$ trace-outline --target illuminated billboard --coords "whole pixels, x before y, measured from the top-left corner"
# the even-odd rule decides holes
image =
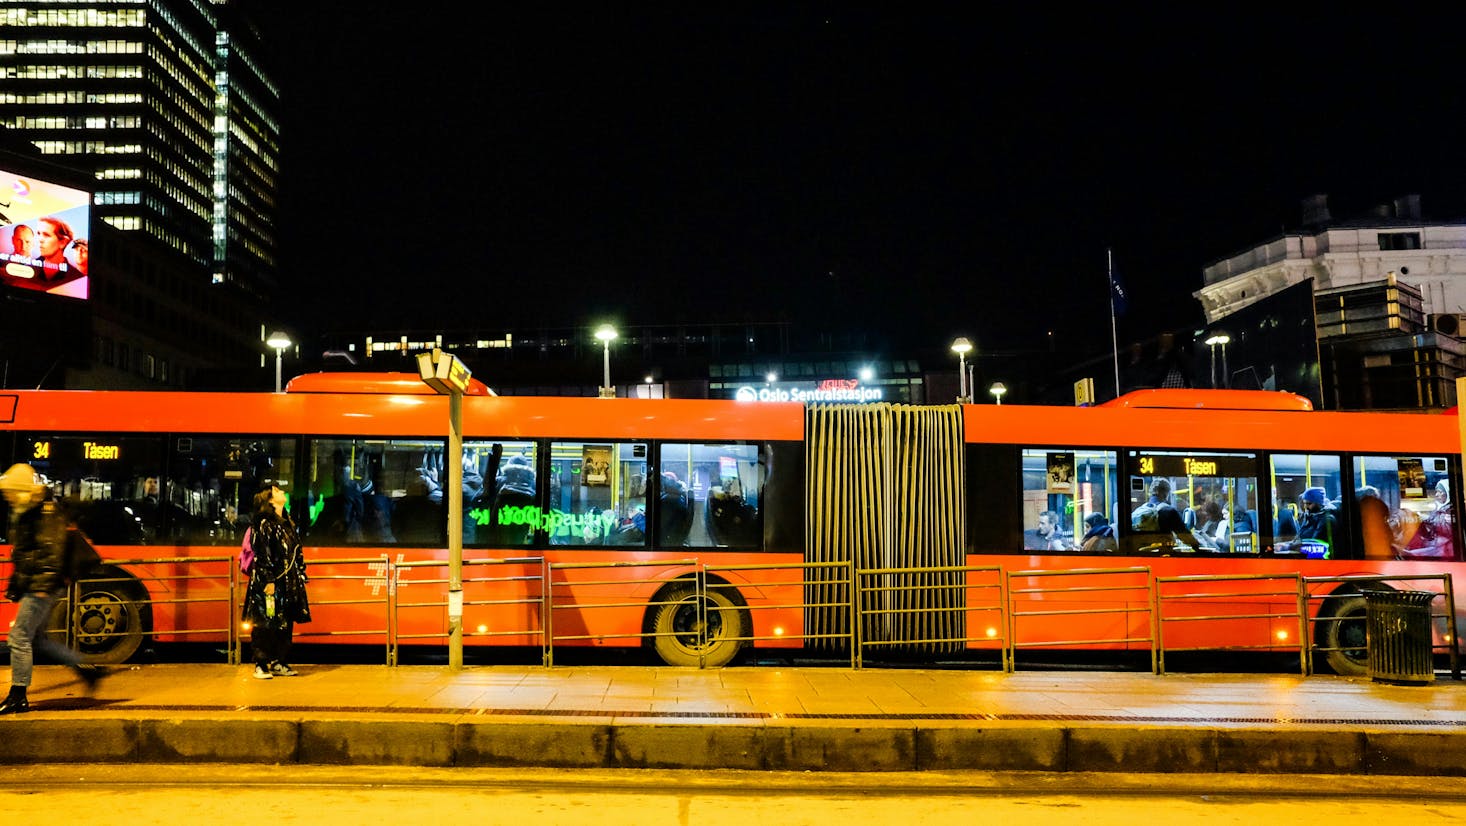
[[[82,299],[88,298],[88,238],[90,231],[90,193],[0,169],[0,284]]]

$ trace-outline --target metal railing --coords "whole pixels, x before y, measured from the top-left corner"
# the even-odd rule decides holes
[[[706,587],[705,576],[696,558],[679,560],[653,561],[565,562],[550,564],[545,613],[546,665],[553,666],[554,645],[557,641],[621,639],[653,640],[660,637],[685,636],[683,632],[638,631],[615,633],[563,633],[556,630],[558,612],[571,611],[599,614],[655,611],[662,607],[680,604],[685,598],[654,600],[646,599],[633,592],[660,589],[671,581],[664,576],[571,580],[554,578],[555,571],[587,571],[636,568],[659,569],[692,567],[695,577],[682,581],[693,584],[697,617],[695,625],[700,636],[706,631]],[[571,588],[582,593],[573,595]]]
[[[966,651],[996,645],[1004,672],[1017,668],[1017,649],[1147,645],[1154,674],[1165,673],[1167,652],[1214,650],[1298,650],[1302,674],[1313,674],[1315,655],[1363,650],[1362,646],[1326,647],[1316,638],[1329,624],[1364,620],[1358,612],[1339,614],[1319,603],[1354,598],[1358,592],[1325,586],[1439,582],[1430,619],[1445,632],[1432,651],[1446,650],[1453,678],[1461,679],[1452,574],[1305,577],[1294,574],[1152,577],[1149,567],[1003,571],[999,566],[949,566],[853,571],[849,562],[704,565],[696,559],[548,563],[539,557],[465,559],[465,608],[488,611],[501,625],[465,628],[465,637],[485,639],[519,637],[539,644],[543,665],[553,668],[556,644],[608,640],[652,641],[675,636],[701,651],[708,649],[709,612],[746,612],[750,618],[780,612],[828,611],[834,620],[826,631],[797,633],[781,626],[770,634],[724,622],[721,641],[743,644],[780,641],[845,643],[853,669],[863,668],[868,651],[902,645],[955,645]],[[174,622],[159,634],[168,637],[224,636],[230,665],[243,660],[241,601],[244,584],[234,556],[104,560],[108,565],[128,567],[128,575],[87,579],[67,592],[67,644],[96,643],[153,630],[130,626],[114,632],[85,625],[99,591],[140,624],[144,606],[172,610]],[[311,601],[317,621],[326,620],[335,609],[362,605],[381,617],[380,627],[332,631],[297,628],[297,638],[316,639],[382,635],[388,665],[398,665],[402,643],[448,638],[446,577],[402,580],[403,571],[447,568],[444,560],[395,560],[385,556],[317,560],[311,563],[311,582],[362,581],[381,587],[369,596]],[[1166,642],[1169,629],[1265,620],[1272,633],[1269,639],[1186,646]],[[1021,634],[1029,620],[1074,617],[1080,627],[1097,628],[1092,616],[1121,616],[1121,632],[1045,639]],[[861,630],[868,622],[915,628],[903,618],[962,616],[939,633],[869,640]],[[697,611],[692,626],[663,630],[642,621],[666,607],[684,605]],[[442,630],[403,631],[402,613],[425,610],[443,618]],[[888,597],[896,590],[940,591],[942,596],[897,607]],[[618,613],[621,631],[593,633],[586,616]],[[849,584],[849,600],[811,601],[830,582]],[[893,583],[897,576],[914,574],[953,574],[953,582]],[[403,585],[437,586],[433,598],[402,600]],[[228,622],[192,624],[190,616],[219,617],[217,609],[190,613],[192,605],[221,607]],[[625,568],[644,569],[638,577],[594,573]],[[1202,584],[1233,583],[1231,591],[1196,587]],[[1280,623],[1287,623],[1292,642],[1283,641]],[[1143,626],[1130,618],[1145,613]]]
[[[140,610],[126,610],[167,606],[186,612],[190,605],[216,605],[224,609],[225,626],[172,627],[167,636],[201,636],[224,634],[227,640],[226,657],[229,665],[239,664],[239,643],[235,595],[238,589],[238,567],[233,556],[103,560],[107,566],[130,566],[131,574],[122,576],[92,576],[71,584],[61,601],[69,620],[65,627],[67,647],[103,647],[102,643],[142,634]],[[139,626],[109,631],[106,613],[110,609],[120,610]],[[184,573],[161,573],[158,569],[178,565],[186,566]],[[145,586],[143,599],[135,598],[133,593],[139,581]],[[204,584],[223,579],[228,585],[222,589]],[[223,571],[207,570],[208,566],[223,566]],[[92,628],[93,622],[101,622],[104,628]],[[147,589],[148,582],[157,586]]]
[[[309,564],[310,583],[360,581],[369,584],[381,579],[380,592],[364,597],[322,600],[310,597],[312,624],[317,620],[327,619],[335,609],[359,606],[368,606],[380,613],[381,627],[328,631],[315,630],[308,625],[296,625],[294,633],[295,639],[316,639],[338,637],[357,637],[381,635],[387,640],[386,647],[390,660],[392,619],[389,607],[390,597],[397,587],[396,564],[386,554],[373,557],[317,559]],[[338,572],[349,566],[362,566],[364,570],[357,572]],[[380,566],[380,575],[373,569]],[[326,569],[327,573],[321,573],[321,569]]]
[[[1308,655],[1307,598],[1302,576],[1295,574],[1280,575],[1198,575],[1156,578],[1154,589],[1154,615],[1156,619],[1156,651],[1157,673],[1165,673],[1165,656],[1167,651],[1265,650],[1296,649],[1299,657],[1301,674],[1311,674],[1311,661]],[[1166,624],[1205,622],[1230,625],[1242,619],[1288,620],[1296,626],[1296,633],[1290,634],[1295,642],[1288,644],[1274,639],[1269,625],[1267,638],[1257,643],[1230,643],[1225,645],[1167,646],[1165,639]],[[1260,610],[1237,613],[1168,614],[1165,609],[1169,606],[1205,604],[1209,606],[1228,599],[1237,600],[1228,604],[1239,606],[1285,602],[1292,607],[1287,611]],[[1167,591],[1167,585],[1188,586],[1203,582],[1234,583],[1243,590],[1227,591]],[[1288,583],[1291,587],[1272,590],[1247,590],[1248,583],[1264,587],[1279,582]]]
[[[854,646],[853,668],[864,667],[864,649],[885,646],[960,645],[966,648],[969,643],[996,643],[1002,671],[1012,672],[1009,626],[1004,610],[1007,600],[1007,580],[998,566],[938,566],[926,567],[870,569],[857,574],[855,603],[861,622],[856,626],[863,628],[867,619],[894,619],[903,615],[947,615],[958,621],[947,624],[953,632],[973,627],[972,619],[996,614],[996,619],[984,624],[987,630],[980,636],[964,633],[931,634],[876,640],[862,634],[859,645]],[[866,594],[925,592],[930,596],[951,598],[945,601],[939,598],[928,600],[936,605],[930,607],[867,607]],[[959,574],[962,578],[961,582],[913,585],[901,584],[872,584],[872,581],[906,574]],[[988,601],[974,601],[973,596],[990,596]],[[987,579],[972,580],[971,575],[987,575]],[[878,599],[868,601],[885,606],[887,601]]]
[[[1131,643],[1145,643],[1150,650],[1152,673],[1159,673],[1155,644],[1155,627],[1150,569],[1146,567],[1013,571],[1008,573],[1009,661],[1016,662],[1016,649],[1020,647],[1072,647],[1094,645],[1120,645],[1128,647]],[[1076,639],[1019,641],[1019,619],[1033,617],[1087,617],[1119,614],[1124,630],[1121,636],[1098,637],[1092,635]],[[1082,607],[1019,610],[1017,599],[1020,595],[1031,598],[1033,604],[1046,604],[1050,597],[1057,597],[1053,603],[1074,602],[1069,596],[1097,593],[1111,595],[1099,604],[1084,603]],[[1099,580],[1099,584],[1085,584],[1069,587],[1044,587],[1015,588],[1012,583],[1016,579],[1042,580],[1083,577]],[[1130,614],[1145,613],[1148,634],[1138,637],[1131,634]],[[1131,581],[1137,577],[1142,578],[1140,583]]]
[[[464,638],[538,637],[542,663],[549,664],[549,651],[544,622],[547,572],[543,557],[466,559],[462,561],[464,591],[480,591],[498,586],[509,586],[508,590],[523,590],[524,594],[490,598],[464,598],[465,617]],[[448,606],[446,591],[451,579],[446,575],[441,578],[410,580],[415,585],[441,585],[445,592],[441,599],[406,602],[401,600],[399,587],[390,588],[388,666],[396,666],[399,660],[399,647],[403,640],[448,639],[452,630],[445,626],[440,631],[417,633],[403,633],[400,614],[403,610],[426,609],[439,609],[446,618]],[[468,611],[477,608],[513,607],[524,606],[526,615],[537,615],[541,621],[524,628],[469,628],[466,622]],[[448,569],[449,563],[444,560],[423,560],[391,563],[392,570],[429,568]],[[534,573],[494,575],[492,569],[510,566],[533,566]],[[474,575],[475,570],[484,570],[485,575]],[[400,583],[394,575],[394,582]]]
[[[741,589],[752,589],[764,595],[758,603],[737,608],[715,607],[720,611],[748,610],[749,614],[797,609],[802,613],[812,609],[834,609],[848,607],[848,603],[810,602],[805,598],[806,588],[831,584],[831,579],[811,579],[812,571],[832,571],[844,581],[853,583],[851,578],[852,564],[848,562],[808,562],[804,563],[770,564],[703,565],[705,589],[733,594]],[[858,667],[855,623],[845,622],[843,632],[807,632],[800,634],[779,633],[755,635],[752,622],[746,634],[723,636],[724,641],[741,642],[800,640],[805,642],[830,641],[844,641],[850,649],[852,667]],[[759,574],[773,575],[778,572],[795,572],[796,579],[773,577],[759,578]],[[739,582],[713,581],[719,574],[735,573]],[[798,589],[793,600],[784,594],[791,589]],[[704,639],[699,647],[707,647]]]

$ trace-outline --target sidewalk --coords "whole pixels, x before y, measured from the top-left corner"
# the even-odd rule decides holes
[[[0,763],[206,763],[873,771],[1086,771],[1466,775],[1466,684],[1445,678],[1427,686],[1399,686],[1328,676],[1021,671],[1017,672],[756,667],[701,671],[663,667],[600,667],[474,666],[455,674],[442,666],[300,665],[300,677],[254,680],[248,666],[161,664],[115,670],[90,698],[64,667],[38,666],[28,714],[0,717]]]

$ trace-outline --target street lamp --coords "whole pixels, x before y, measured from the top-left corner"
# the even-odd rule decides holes
[[[1000,382],[994,382],[990,387],[989,391],[994,397],[997,405],[1001,405],[1003,395],[1005,394],[1007,389],[1004,383]]]
[[[595,332],[595,338],[601,341],[604,346],[604,383],[599,392],[599,398],[615,398],[614,388],[611,384],[609,354],[610,343],[618,337],[618,332],[609,324],[603,324]]]
[[[283,352],[292,346],[292,342],[286,333],[277,330],[270,334],[265,343],[276,351],[275,390],[278,393],[282,391],[282,370]]]
[[[1211,359],[1211,383],[1213,388],[1218,388],[1218,382],[1216,352],[1217,346],[1221,345],[1222,359],[1222,385],[1229,386],[1226,356],[1226,346],[1230,341],[1230,337],[1225,334],[1217,334],[1206,339],[1204,343],[1209,346]]]
[[[957,353],[959,357],[959,395],[957,400],[960,404],[970,402],[968,390],[965,360],[965,355],[973,349],[972,343],[965,337],[959,337],[953,341],[950,347],[951,351]]]

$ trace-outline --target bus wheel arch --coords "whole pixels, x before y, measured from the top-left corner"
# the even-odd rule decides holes
[[[104,566],[78,584],[78,602],[71,614],[76,647],[84,662],[96,664],[118,664],[126,661],[136,654],[152,627],[152,612],[149,594],[144,584],[122,569],[112,566]],[[65,603],[59,603],[50,620],[50,631],[65,635],[67,619]]]
[[[1323,600],[1315,622],[1315,638],[1321,647],[1327,649],[1325,660],[1331,670],[1341,676],[1361,677],[1368,675],[1366,604],[1363,596],[1354,586],[1344,586]]]
[[[726,666],[737,656],[745,643],[739,638],[748,636],[752,625],[746,601],[740,592],[723,579],[711,577],[706,594],[704,611],[708,641],[706,647],[698,647],[697,638],[701,629],[698,623],[697,589],[694,579],[687,577],[668,582],[658,590],[648,608],[644,621],[649,647],[666,665],[694,667],[701,665],[712,668]]]

